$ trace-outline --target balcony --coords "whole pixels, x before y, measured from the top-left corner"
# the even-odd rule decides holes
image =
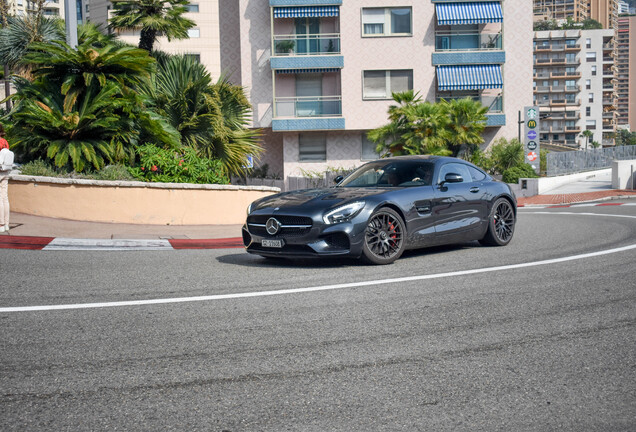
[[[290,117],[294,118],[311,117],[334,117],[342,115],[342,101],[341,96],[306,96],[304,97],[277,97],[275,100],[275,117]]]
[[[274,36],[274,56],[305,56],[328,55],[340,55],[340,34],[308,34],[306,35],[284,35]]]
[[[454,32],[446,32],[436,32],[436,52],[457,51],[478,51],[499,50],[503,50],[503,40],[501,32],[492,34],[471,32],[470,33]]]

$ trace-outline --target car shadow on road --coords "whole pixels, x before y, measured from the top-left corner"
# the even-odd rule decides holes
[[[230,254],[217,257],[217,261],[221,263],[256,268],[286,268],[309,269],[325,268],[327,269],[351,267],[359,267],[374,266],[363,260],[345,257],[323,258],[266,258],[246,253]],[[437,255],[456,251],[464,249],[472,249],[480,245],[476,242],[469,243],[431,247],[405,251],[402,256],[397,262],[430,255]]]

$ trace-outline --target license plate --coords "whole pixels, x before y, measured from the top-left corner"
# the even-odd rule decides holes
[[[275,240],[263,239],[262,242],[262,247],[278,248],[282,248],[284,244],[282,239]]]

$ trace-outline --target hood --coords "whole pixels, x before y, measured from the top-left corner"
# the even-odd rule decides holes
[[[280,209],[297,207],[303,205],[308,205],[314,207],[328,208],[374,195],[380,194],[386,192],[389,188],[335,188],[310,189],[286,192],[270,196],[257,201],[252,207],[252,211],[268,208],[280,208]]]

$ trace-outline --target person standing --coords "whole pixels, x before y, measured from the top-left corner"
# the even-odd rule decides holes
[[[1,124],[0,125],[0,233],[7,231],[9,231],[9,220],[10,210],[8,196],[8,186],[9,174],[13,166],[14,156],[13,152],[9,149],[9,145],[6,139],[4,138],[6,134]]]

